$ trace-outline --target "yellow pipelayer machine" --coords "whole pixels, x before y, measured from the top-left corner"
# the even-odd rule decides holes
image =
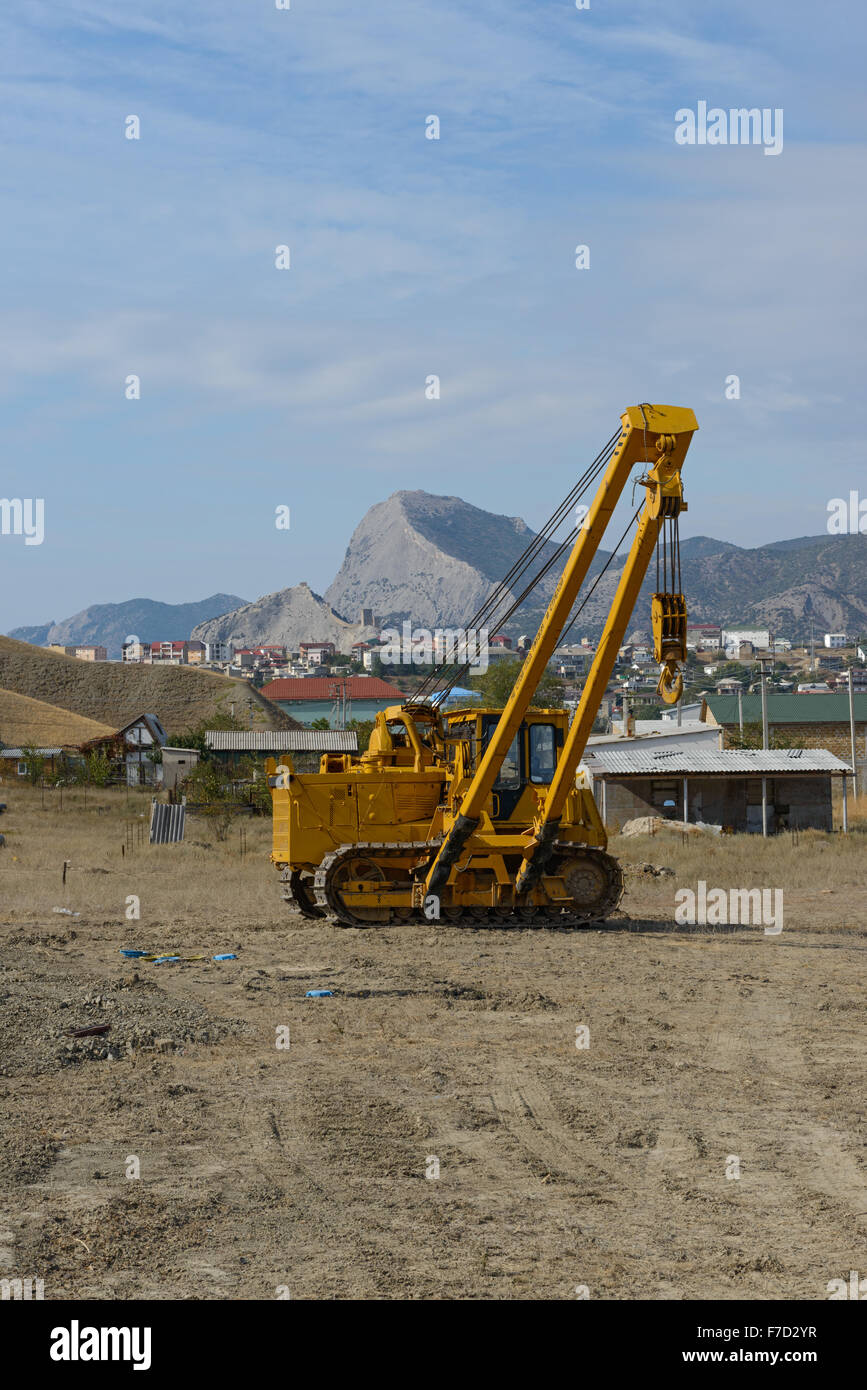
[[[678,667],[686,658],[686,603],[680,588],[678,516],[685,508],[680,471],[698,421],[688,408],[644,404],[626,409],[621,426],[549,523],[552,529],[597,478],[602,477],[585,521],[559,547],[569,558],[504,710],[469,707],[441,713],[422,697],[378,713],[367,751],[359,756],[323,756],[319,773],[297,775],[288,764],[268,766],[273,805],[273,862],[281,872],[285,898],[308,917],[326,917],[348,927],[436,917],[456,923],[579,924],[604,920],[616,907],[624,890],[620,866],[607,852],[607,837],[580,761],[654,550],[657,554],[657,583],[651,606],[656,659],[662,668],[658,690],[664,702],[677,703],[683,689]],[[565,710],[529,708],[539,681],[567,623],[618,500],[635,465],[641,465],[645,501],[596,654],[571,723]],[[540,553],[543,531],[524,554]],[[549,566],[548,562],[520,597],[524,597]],[[506,578],[522,573],[523,556]]]

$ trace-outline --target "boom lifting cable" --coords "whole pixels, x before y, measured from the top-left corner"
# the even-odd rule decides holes
[[[562,522],[565,515],[606,467],[620,436],[619,430],[609,440],[567,496],[515,562],[471,621],[470,628],[476,630],[495,613],[497,605],[516,580],[522,577]],[[580,529],[575,527],[543,566],[505,614],[496,620],[500,627],[511,617],[527,596],[574,541]],[[439,683],[447,673],[452,676],[446,690],[450,689],[469,664],[462,666],[446,659],[423,681],[414,697],[415,702],[425,699],[432,686]]]
[[[582,477],[500,582],[470,622],[470,629],[477,630],[495,613],[496,606],[514,583],[523,576],[562,522],[564,516],[605,468],[619,436],[615,435],[610,439]],[[447,658],[424,681],[415,695],[419,700],[454,664]],[[544,575],[562,552],[562,546],[539,572],[524,593],[521,600]],[[514,606],[508,614],[497,618],[497,624],[502,625],[514,611]],[[567,540],[573,540],[578,531],[574,529]]]
[[[505,612],[497,618],[497,626],[502,627],[510,620],[536,586],[572,546],[580,532],[579,526],[568,533],[545,564]],[[472,663],[458,660],[449,664],[445,663],[427,679],[425,689],[444,680],[442,688],[438,693],[441,698],[466,674]]]
[[[571,630],[575,622],[617,554],[622,544],[641,512],[643,506],[639,506],[631,518],[624,531],[590,588],[573,615],[560,637],[561,642]],[[444,689],[445,695],[452,687],[470,668],[470,663],[466,663],[460,669],[448,685]],[[520,597],[507,617],[511,616],[523,600],[526,594]],[[563,544],[568,544],[569,537]]]
[[[572,545],[579,533],[580,528],[576,527],[564,538],[550,558],[516,599],[509,609],[497,619],[497,626],[503,626],[513,615],[540,581]],[[462,664],[458,661],[443,664],[425,680],[425,690],[431,683],[439,683],[440,679],[447,678],[441,694],[445,694],[470,667],[470,662]]]

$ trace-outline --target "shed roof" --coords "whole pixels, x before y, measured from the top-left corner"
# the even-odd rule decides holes
[[[355,752],[358,748],[358,736],[356,731],[299,729],[287,731],[231,731],[227,730],[207,731],[205,735],[207,746],[214,751],[289,752],[314,751],[337,752]]]
[[[3,758],[19,760],[28,756],[28,752],[35,751],[20,748],[9,747],[0,749],[0,754]],[[59,747],[39,747],[35,749],[36,754],[43,756],[59,756],[63,750]]]
[[[584,765],[593,776],[609,777],[613,776],[722,775],[735,776],[792,774],[796,775],[841,774],[849,771],[847,764],[825,749],[747,750],[715,750],[704,747],[649,750],[596,745],[585,753]]]

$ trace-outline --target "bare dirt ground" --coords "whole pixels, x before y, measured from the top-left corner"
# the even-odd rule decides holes
[[[629,867],[622,913],[603,930],[477,930],[429,925],[346,931],[303,921],[281,904],[276,875],[267,862],[269,823],[248,821],[246,858],[235,827],[221,844],[202,820],[190,820],[184,846],[137,846],[124,823],[140,822],[148,800],[116,793],[50,795],[6,784],[0,873],[0,1277],[44,1277],[46,1299],[272,1299],[280,1295],[321,1299],[566,1299],[583,1285],[593,1299],[825,1299],[827,1282],[864,1266],[867,1202],[863,1145],[864,834],[682,844],[680,836],[612,842]],[[675,925],[674,891],[703,877],[710,885],[783,886],[787,908],[783,933]],[[124,961],[120,946],[206,955],[237,950],[238,960],[167,965]],[[67,1028],[109,1021],[107,1035],[73,1041]],[[641,871],[645,862],[674,868],[674,878]],[[131,894],[140,897],[141,920],[126,920]],[[589,1028],[589,1048],[575,1047],[578,1026]],[[332,989],[333,998],[306,999],[312,988]]]

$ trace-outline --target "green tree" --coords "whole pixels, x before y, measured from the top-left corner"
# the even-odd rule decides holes
[[[112,764],[104,748],[88,753],[86,761],[86,780],[92,785],[102,787],[108,785],[112,775]]]
[[[330,730],[330,721],[324,717],[319,717],[312,721],[310,728],[316,730]]]
[[[200,753],[200,761],[210,761],[212,757],[211,749],[207,745],[206,732],[223,730],[243,732],[248,728],[240,719],[230,714],[219,712],[201,721],[196,725],[182,732],[173,732],[167,736],[167,746],[194,749]]]
[[[22,747],[22,759],[25,763],[27,778],[33,786],[38,785],[43,777],[47,761],[46,757],[40,753],[37,747],[31,744]]]
[[[180,785],[189,805],[195,808],[213,824],[216,837],[219,841],[224,841],[241,803],[228,770],[217,760],[197,763]]]
[[[352,719],[347,722],[347,729],[356,732],[358,736],[358,744],[359,752],[363,752],[367,750],[369,744],[370,736],[375,726],[375,720],[368,720]]]
[[[507,661],[498,661],[491,665],[483,675],[471,678],[471,688],[481,693],[484,704],[494,708],[502,708],[509,698],[523,664],[516,659]],[[561,707],[564,699],[564,683],[558,676],[546,669],[529,704],[532,708]]]

